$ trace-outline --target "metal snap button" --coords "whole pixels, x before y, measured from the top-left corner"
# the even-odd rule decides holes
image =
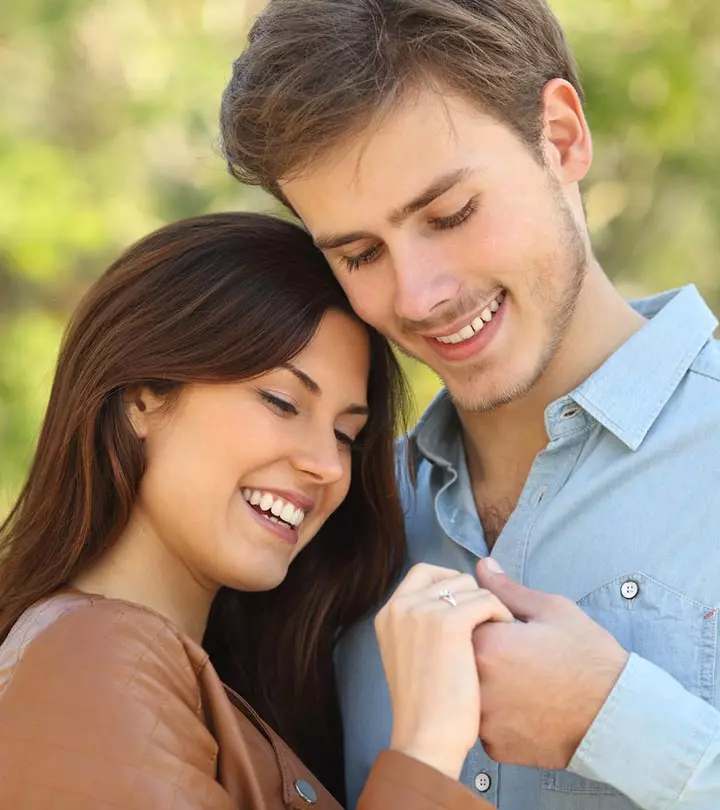
[[[628,580],[622,584],[620,589],[622,597],[627,600],[631,600],[635,598],[638,594],[640,589],[638,583],[632,580]]]
[[[476,775],[474,782],[475,787],[478,792],[482,793],[486,793],[490,788],[492,783],[490,775],[486,772],[481,772]]]
[[[317,793],[310,783],[302,779],[295,780],[294,786],[297,793],[303,800],[309,804],[315,804],[317,801]]]

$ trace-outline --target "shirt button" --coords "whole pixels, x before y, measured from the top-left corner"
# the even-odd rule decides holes
[[[620,590],[622,595],[625,599],[630,600],[634,599],[638,594],[640,589],[638,583],[634,581],[630,580],[623,583]]]
[[[295,789],[300,798],[309,804],[315,804],[317,801],[317,793],[310,783],[299,778],[294,784]]]
[[[492,784],[490,775],[485,772],[481,772],[476,775],[474,782],[475,787],[477,791],[481,793],[485,793],[490,790],[491,784]]]

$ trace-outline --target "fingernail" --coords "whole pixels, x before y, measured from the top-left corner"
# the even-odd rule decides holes
[[[488,570],[493,573],[504,574],[504,570],[500,565],[495,559],[491,557],[485,558],[485,563]]]

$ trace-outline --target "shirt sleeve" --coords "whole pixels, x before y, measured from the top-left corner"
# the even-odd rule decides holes
[[[644,810],[716,810],[720,805],[720,712],[687,690],[663,670],[632,653],[625,669],[575,754],[568,769],[579,775],[608,783],[626,795]]]
[[[232,800],[216,779],[217,744],[202,721],[197,677],[180,639],[162,619],[143,610],[107,601],[95,603],[66,612],[41,631],[33,641],[20,646],[16,661],[0,661],[3,689],[0,693],[0,810],[182,810],[235,810]]]
[[[384,750],[380,754],[372,768],[367,782],[358,801],[357,810],[452,810],[493,810],[493,806],[475,794],[461,783],[452,779],[426,764],[394,751]]]

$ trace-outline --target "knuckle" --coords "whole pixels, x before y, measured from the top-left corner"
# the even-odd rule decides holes
[[[555,611],[565,611],[570,606],[575,604],[569,599],[563,596],[554,594],[548,594],[546,597],[548,607]]]
[[[478,584],[476,580],[472,575],[468,573],[464,573],[459,577],[459,581],[458,583],[463,589],[466,588],[469,590],[480,590]]]
[[[408,576],[411,575],[416,575],[421,574],[429,569],[429,564],[425,563],[417,563],[410,567],[408,572]]]

